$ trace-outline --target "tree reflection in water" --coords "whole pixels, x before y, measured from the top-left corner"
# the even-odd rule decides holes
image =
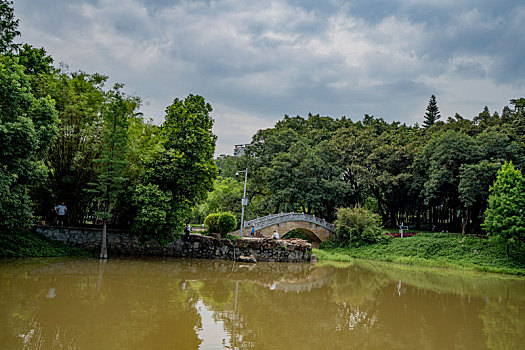
[[[324,348],[347,349],[441,349],[445,348],[490,349],[514,348],[525,341],[524,323],[525,283],[523,279],[508,279],[486,275],[453,273],[442,270],[414,269],[385,264],[357,263],[335,266],[312,266],[307,264],[262,263],[246,265],[231,262],[165,259],[116,259],[103,263],[88,259],[16,260],[0,264],[0,311],[3,316],[0,325],[0,341],[4,348],[175,348],[179,349],[212,348],[271,349],[276,348],[295,349]]]

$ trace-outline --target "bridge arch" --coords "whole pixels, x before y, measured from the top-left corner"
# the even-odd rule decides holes
[[[318,245],[323,242],[321,240],[315,233],[308,229],[301,227],[299,228],[294,229],[287,231],[289,232],[279,232],[281,238],[285,238],[284,236],[293,231],[299,231],[305,234],[310,240],[314,245]]]
[[[323,219],[311,215],[299,213],[282,213],[270,215],[245,222],[244,227],[248,233],[251,227],[254,226],[256,231],[266,237],[271,237],[274,230],[278,232],[281,237],[287,233],[295,229],[304,233],[313,240],[311,241],[318,244],[327,240],[335,234],[335,226]]]

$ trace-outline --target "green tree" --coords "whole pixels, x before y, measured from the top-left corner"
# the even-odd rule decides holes
[[[14,38],[20,35],[20,32],[16,29],[18,28],[19,20],[14,18],[14,11],[12,7],[13,2],[9,0],[0,0],[0,54],[4,54],[13,50],[16,50],[20,45],[13,43]]]
[[[102,150],[100,157],[94,160],[99,172],[97,178],[94,191],[96,198],[104,209],[96,213],[102,218],[103,223],[101,249],[100,258],[107,259],[106,235],[107,223],[112,216],[111,211],[119,196],[124,192],[124,188],[123,184],[127,179],[124,177],[127,164],[128,136],[128,121],[129,107],[123,95],[119,90],[122,86],[116,85],[113,90],[108,93],[108,97],[102,109],[102,124],[101,128]]]
[[[149,239],[159,241],[166,244],[172,239],[171,235],[165,233],[173,231],[169,226],[169,215],[171,208],[172,196],[170,191],[162,191],[157,184],[138,184],[135,190],[133,200],[135,205],[138,209],[134,222],[133,231],[140,233],[141,240],[145,241]]]
[[[194,222],[202,223],[205,217],[209,214],[217,212],[232,212],[239,222],[241,215],[241,199],[243,195],[243,184],[238,181],[234,178],[230,178],[228,177],[224,178],[221,176],[214,181],[214,187],[213,191],[209,193],[206,200],[202,203],[195,207],[193,215]]]
[[[432,127],[430,126],[434,125],[437,120],[441,117],[439,111],[437,104],[435,95],[432,95],[429,101],[424,118],[423,124],[425,128]]]
[[[216,137],[212,132],[213,120],[209,115],[212,110],[211,106],[203,97],[191,94],[184,100],[175,99],[172,105],[168,106],[166,110],[166,119],[162,126],[161,137],[163,150],[147,161],[144,173],[143,184],[154,184],[167,195],[171,195],[171,207],[167,219],[169,229],[155,238],[161,241],[168,241],[173,238],[173,233],[182,227],[195,205],[206,198],[208,192],[213,189],[213,181],[217,175],[217,167],[213,159]],[[135,230],[141,231],[140,225],[135,225]],[[143,209],[138,207],[139,212]]]
[[[25,68],[24,73],[28,75],[51,74],[55,69],[52,65],[54,59],[50,56],[46,55],[46,50],[43,48],[35,48],[28,44],[24,44],[18,51],[16,56],[19,60],[19,64],[23,65]]]
[[[49,214],[56,202],[66,202],[68,209],[68,218],[71,223],[81,222],[87,214],[93,199],[93,193],[88,191],[89,183],[96,182],[97,172],[95,168],[94,159],[99,158],[102,148],[100,131],[102,108],[107,96],[103,88],[107,77],[95,73],[91,75],[81,72],[57,72],[59,73],[42,75],[35,88],[37,96],[49,96],[55,101],[59,119],[57,140],[44,156],[45,163],[52,170],[49,181],[51,192],[47,197],[45,205],[47,209],[41,215]]]
[[[525,143],[525,98],[521,97],[523,98],[511,99],[510,102],[515,108],[513,112],[514,119],[513,122],[513,126],[516,131],[519,138],[522,143]]]
[[[479,223],[477,217],[483,212],[485,207],[483,204],[487,202],[489,194],[489,188],[491,183],[493,183],[496,176],[497,170],[501,167],[501,163],[497,162],[495,163],[485,159],[475,164],[464,164],[460,166],[458,190],[459,199],[463,205],[462,234],[466,234],[468,225],[471,220],[474,221],[474,228],[478,228]]]
[[[432,224],[445,223],[449,225],[448,229],[460,230],[461,220],[454,213],[462,208],[462,206],[459,200],[459,195],[458,188],[460,179],[459,175],[461,165],[476,163],[479,159],[479,150],[474,139],[466,134],[452,130],[448,130],[434,135],[426,144],[420,161],[422,161],[426,170],[426,179],[422,192],[425,204],[434,209],[432,220]]]
[[[57,115],[54,105],[54,101],[49,98],[35,98],[32,93],[28,77],[23,73],[24,67],[18,65],[12,57],[0,55],[0,199],[0,228],[6,231],[19,227],[24,227],[28,225],[32,216],[32,202],[30,198],[31,190],[40,183],[44,181],[48,173],[48,169],[41,160],[41,156],[47,152],[56,135]]]
[[[493,186],[490,187],[490,195],[488,201],[488,207],[485,212],[486,218],[482,225],[488,235],[501,237],[505,240],[506,246],[507,260],[509,257],[509,252],[510,246],[516,246],[522,244],[525,237],[525,183],[521,171],[514,168],[512,162],[506,162],[498,172],[497,178]]]

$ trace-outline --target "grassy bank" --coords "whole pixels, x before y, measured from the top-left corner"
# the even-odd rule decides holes
[[[525,251],[511,250],[510,260],[506,260],[505,245],[502,241],[484,239],[473,237],[464,237],[460,235],[440,233],[421,233],[415,236],[401,239],[397,238],[387,239],[381,243],[356,247],[331,247],[326,244],[319,249],[314,249],[314,254],[321,260],[349,261],[353,258],[368,259],[413,265],[447,267],[508,274],[525,275]]]
[[[82,249],[70,247],[60,242],[50,240],[31,231],[21,230],[20,231],[7,234],[5,233],[0,233],[0,257],[46,257],[69,256],[86,256],[91,255]]]

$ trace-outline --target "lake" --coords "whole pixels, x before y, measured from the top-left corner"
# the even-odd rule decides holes
[[[362,261],[329,264],[275,263],[241,264],[229,261],[169,259],[111,259],[107,261],[85,258],[42,258],[28,259],[0,260],[0,348],[6,349],[330,349],[525,349],[525,278],[438,269],[416,268],[400,265]]]

